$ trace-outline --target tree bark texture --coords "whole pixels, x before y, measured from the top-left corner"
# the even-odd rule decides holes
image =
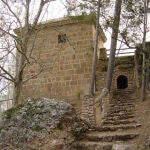
[[[117,39],[119,30],[120,17],[121,11],[122,0],[116,0],[115,4],[114,19],[111,38],[110,54],[109,58],[108,67],[106,81],[106,87],[110,92],[111,86],[111,84],[113,75],[115,60],[115,55],[117,43]]]
[[[99,28],[99,24],[100,10],[100,0],[98,2],[97,14],[96,27],[96,31],[94,45],[94,52],[92,64],[92,73],[91,77],[90,90],[90,95],[93,95],[94,93],[94,85],[95,81],[96,69],[97,53],[98,41]]]
[[[147,12],[148,8],[149,0],[144,0],[144,19],[143,23],[144,21],[143,30],[143,40],[142,45],[143,55],[142,70],[142,80],[141,95],[141,101],[144,101],[145,97],[145,88],[146,82],[145,84],[146,78],[146,40],[147,26]]]

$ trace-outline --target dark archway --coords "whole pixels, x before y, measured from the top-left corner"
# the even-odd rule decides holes
[[[124,89],[128,87],[128,78],[126,76],[122,75],[120,75],[119,77],[118,75],[117,82],[117,88],[120,89]]]

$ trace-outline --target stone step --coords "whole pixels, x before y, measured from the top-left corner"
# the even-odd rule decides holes
[[[125,95],[123,95],[121,96],[115,95],[111,96],[112,100],[126,100],[127,101],[132,100],[136,100],[136,98],[135,97],[131,98],[133,97],[128,97],[129,94]]]
[[[125,89],[116,89],[111,92],[113,93],[122,92],[120,93],[129,92],[135,92],[135,87],[133,86],[134,87],[129,87]],[[130,86],[132,85],[130,84],[129,84]]]
[[[134,119],[134,117],[130,117],[122,118],[118,119],[120,118],[115,119],[117,118],[108,118],[108,117],[104,119],[103,118],[102,122],[107,121],[105,122],[113,121],[117,121],[115,122],[128,120],[130,119]]]
[[[111,116],[107,116],[104,118],[101,119],[104,120],[102,119],[110,120],[124,120],[128,119],[133,118],[136,116],[134,115],[129,115],[127,116],[115,116],[109,117]]]
[[[133,139],[139,135],[138,133],[131,133],[121,132],[117,133],[111,132],[90,132],[92,133],[88,133],[85,137],[86,140],[89,141],[99,141],[103,142],[101,141],[106,142],[121,141],[128,141]]]
[[[117,100],[119,101],[111,101],[110,104],[114,104],[118,105],[122,104],[126,105],[130,104],[128,105],[136,103],[138,102],[134,101],[126,102],[128,101],[123,101]]]
[[[113,143],[111,142],[97,142],[85,141],[81,141],[73,144],[73,148],[75,148],[77,150],[112,150],[112,147]]]
[[[113,110],[113,112],[126,111],[136,111],[136,108],[134,107],[115,107],[117,108],[110,107],[112,108],[108,108],[108,111],[112,112]]]
[[[125,95],[123,95],[121,96],[115,95],[111,96],[112,100],[115,100],[116,98],[120,100],[123,99],[128,101],[131,100],[136,100],[138,98],[134,97],[130,97],[128,96],[129,94]]]
[[[110,113],[112,114],[107,113],[107,114],[108,115],[103,118],[112,117],[126,117],[136,114],[134,113],[130,113],[132,112],[126,114],[122,113],[124,114],[120,113]]]
[[[122,92],[124,93],[120,92],[114,92],[116,93],[112,93],[112,96],[116,97],[114,96],[121,97],[122,96],[123,97],[127,96],[128,98],[130,95],[134,96],[132,94],[135,92],[131,93],[133,92]]]
[[[128,95],[132,95],[128,93],[126,94],[120,94],[112,95],[112,99],[113,98],[126,99],[126,100],[131,99],[136,99],[138,98],[134,96],[130,96]]]
[[[97,142],[85,141],[81,141],[77,143],[74,143],[75,146],[72,148],[75,148],[77,150],[137,150],[137,144],[128,142],[128,143],[123,142],[119,141],[113,142],[115,143],[109,142]]]
[[[120,130],[120,129],[123,130],[134,129],[142,126],[140,125],[142,124],[138,124],[132,123],[134,124],[119,125],[102,125],[101,127],[97,127],[93,130],[97,131],[101,131],[99,132],[105,131],[106,132]]]
[[[121,107],[126,106],[124,107],[136,106],[134,104],[130,103],[129,103],[125,105],[126,104],[121,104],[117,105],[113,103],[109,105],[109,107],[113,107],[113,108],[117,107]]]
[[[131,99],[135,99],[138,98],[130,93],[126,93],[122,94],[123,93],[118,93],[116,94],[111,95],[112,98],[116,97],[119,98],[126,98],[127,100],[127,98]]]
[[[111,101],[115,100],[113,101],[123,100],[127,100],[125,101],[130,102],[132,100],[136,100],[138,98],[132,97],[134,98],[130,97],[127,97],[129,96],[125,95],[121,97],[120,96],[118,97],[117,95],[115,96],[110,97],[112,98]]]
[[[106,124],[110,124],[115,125],[124,124],[137,123],[135,120],[120,120],[116,121],[112,120],[108,121],[107,120],[103,122],[102,123],[106,125]]]
[[[117,101],[113,102],[115,101],[110,101],[110,102],[109,106],[112,107],[124,107],[122,106],[127,107],[131,107],[135,106],[135,103],[131,102],[126,102],[126,105],[125,103],[121,103],[121,101]],[[117,104],[117,105],[116,106],[116,104]]]
[[[136,99],[122,98],[115,98],[113,97],[110,102],[116,103],[117,102],[125,102],[129,104],[134,104],[137,100]]]
[[[117,101],[112,101],[111,100],[110,105],[115,105],[116,107],[119,106],[124,106],[122,105],[127,106],[134,106],[136,102],[137,101],[133,101],[119,100],[115,100]]]
[[[136,100],[138,98],[132,97],[128,97],[129,93],[128,95],[118,96],[119,95],[114,96],[113,94],[112,99],[113,100],[115,100],[117,97],[117,101],[119,98],[119,100],[123,99],[127,101],[132,100]]]
[[[113,93],[122,92],[120,93],[129,92],[134,92],[135,91],[134,87],[131,87],[131,83],[130,81],[128,85],[130,85],[130,87],[123,89],[115,89],[111,92]]]
[[[129,98],[130,99],[134,99],[132,98],[136,99],[138,97],[133,96],[129,96],[132,95],[130,93],[126,93],[122,94],[120,93],[115,94],[111,95],[112,98],[117,98],[115,97],[120,98],[125,98],[123,99],[127,98],[125,99]]]
[[[109,109],[110,111],[113,110],[113,111],[118,110],[135,110],[135,107],[131,106],[133,107],[129,106],[128,107],[126,106],[119,106],[115,107],[109,107],[108,111]]]
[[[129,95],[134,96],[131,94],[134,94],[134,91],[123,91],[125,92],[121,91],[119,91],[111,93],[113,97],[114,96],[123,96],[127,95],[129,98]]]
[[[111,114],[114,113],[124,113],[133,112],[133,114],[136,110],[131,109],[129,110],[119,109],[121,110],[110,110],[107,112]]]
[[[102,124],[102,126],[119,126],[117,125],[123,126],[133,124],[138,124],[136,123],[131,123],[129,124]]]
[[[115,95],[121,94],[122,95],[128,94],[132,94],[136,91],[130,90],[126,90],[122,91],[119,90],[115,91],[110,94]]]
[[[134,105],[135,101],[134,103],[132,102],[131,102],[118,101],[114,102],[110,102],[109,107],[109,108],[113,107],[111,108],[125,107],[126,108],[131,107],[135,107],[135,103]],[[114,105],[115,106],[113,106],[113,105]]]
[[[116,110],[112,111],[108,111],[109,114],[114,114],[118,113],[121,114],[130,113],[134,113],[136,111],[134,110]]]

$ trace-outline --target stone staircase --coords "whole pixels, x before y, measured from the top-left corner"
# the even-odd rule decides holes
[[[81,141],[78,142],[79,149],[82,150],[125,150],[122,148],[116,149],[114,148],[116,144],[122,144],[122,146],[126,146],[130,148],[129,149],[134,150],[138,149],[134,143],[134,139],[139,136],[138,131],[138,127],[142,126],[141,125],[137,123],[135,113],[136,115],[136,109],[135,105],[138,104],[135,94],[134,88],[126,88],[128,89],[114,90],[111,94],[111,98],[108,111],[107,113],[108,114],[103,117],[102,122],[100,126],[90,130]]]

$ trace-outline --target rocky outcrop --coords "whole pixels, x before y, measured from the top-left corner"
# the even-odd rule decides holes
[[[145,148],[146,149],[150,149],[150,135],[146,140],[144,144]]]
[[[74,108],[70,104],[60,101],[60,102],[53,99],[39,98],[41,99],[29,99],[22,104],[19,105],[4,112],[2,121],[0,127],[0,149],[5,150],[15,150],[19,149],[24,150],[24,149],[35,150],[44,150],[48,149],[57,150],[72,150],[72,144],[76,138],[79,138],[87,129],[89,125],[86,121],[77,116]]]

